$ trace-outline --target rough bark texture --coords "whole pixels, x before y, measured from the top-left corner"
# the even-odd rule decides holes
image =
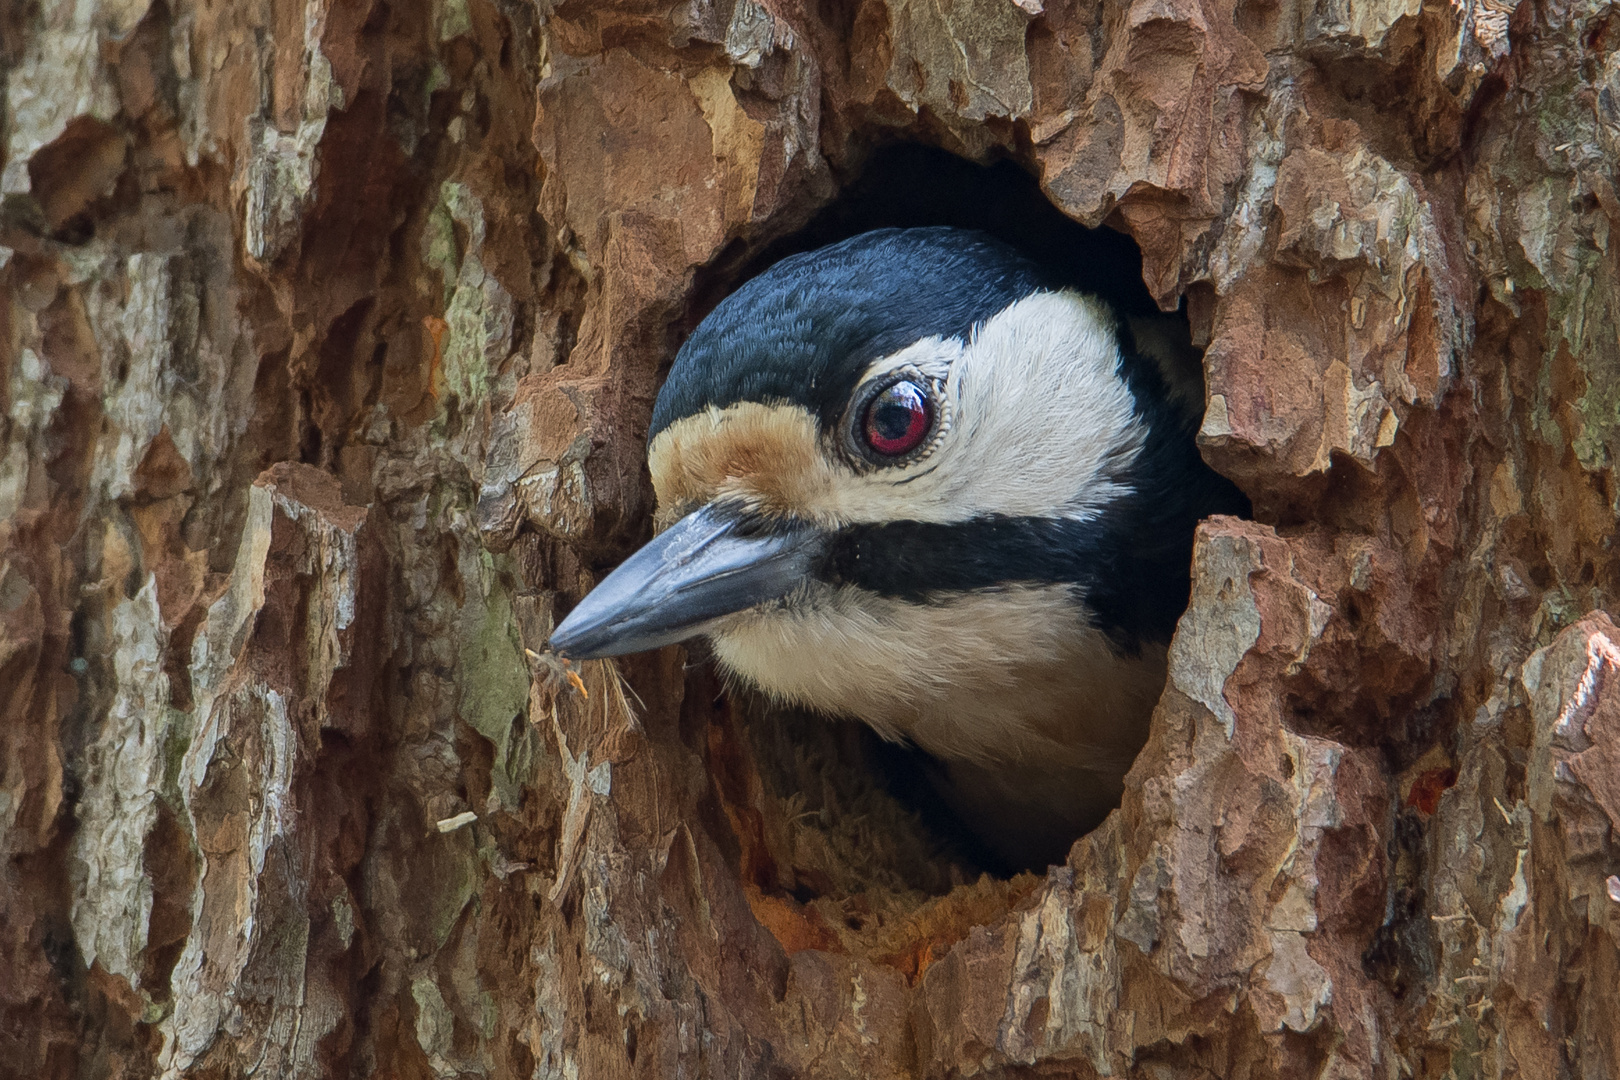
[[[0,9],[5,106],[0,186],[0,1072],[21,1076],[651,1076],[1617,1077],[1620,1069],[1620,632],[1599,609],[1619,603],[1620,274],[1609,233],[1620,221],[1620,10],[1598,0],[951,0],[522,2],[518,0],[14,0]],[[587,699],[526,661],[566,603],[650,528],[641,443],[662,363],[705,307],[859,178],[873,149],[899,139],[1019,163],[1063,214],[1132,235],[1155,300],[1185,307],[1208,356],[1204,454],[1253,496],[1256,519],[1204,525],[1166,691],[1120,811],[1045,877],[975,878],[864,777],[866,745],[851,731],[732,703],[676,649],[621,665],[637,702],[601,664],[586,668]]]

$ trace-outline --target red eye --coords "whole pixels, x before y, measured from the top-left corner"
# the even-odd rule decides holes
[[[889,386],[874,397],[867,406],[862,428],[867,444],[877,453],[886,456],[898,456],[909,452],[921,444],[931,428],[932,410],[927,393],[913,381],[899,381]]]

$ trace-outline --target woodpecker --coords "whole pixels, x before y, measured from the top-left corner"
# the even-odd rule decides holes
[[[877,230],[779,262],[721,302],[680,347],[650,419],[648,463],[657,499],[656,536],[592,589],[555,630],[550,648],[574,661],[627,654],[704,636],[725,675],[782,703],[864,721],[886,739],[911,744],[931,757],[941,793],[967,826],[1012,866],[1056,860],[1115,806],[1165,680],[1167,644],[1188,599],[1192,537],[1199,518],[1247,511],[1243,494],[1203,463],[1193,440],[1203,402],[1201,378],[1148,322],[1129,320],[1098,298],[1075,291],[1009,246],[979,232],[939,227]]]

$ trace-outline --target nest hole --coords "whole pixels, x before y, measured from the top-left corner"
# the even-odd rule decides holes
[[[709,735],[709,771],[739,847],[733,853],[757,917],[789,948],[832,948],[864,954],[893,964],[915,978],[949,942],[998,917],[1034,888],[1047,867],[1011,866],[997,860],[947,808],[926,777],[930,762],[919,750],[887,743],[863,724],[774,706],[747,694],[722,695],[711,665],[693,662],[687,695],[720,701]],[[898,145],[873,152],[830,202],[792,232],[751,247],[738,242],[724,252],[695,280],[683,329],[686,333],[738,286],[780,260],[875,228],[948,225],[985,231],[1059,273],[1076,288],[1106,298],[1124,317],[1163,316],[1143,281],[1141,251],[1131,237],[1110,228],[1085,228],[1048,202],[1035,178],[1012,160],[982,166],[926,146]],[[1194,350],[1192,378],[1203,380]]]

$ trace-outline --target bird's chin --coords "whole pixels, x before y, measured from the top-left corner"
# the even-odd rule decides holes
[[[772,603],[720,618],[703,629],[714,660],[730,683],[743,685],[781,705],[806,708],[830,715],[864,720],[889,738],[903,738],[903,726],[897,726],[895,713],[908,711],[903,702],[891,701],[872,693],[869,666],[857,657],[864,644],[861,635],[850,637],[846,619],[816,597],[807,597],[794,604]]]
[[[1048,761],[1053,755],[1122,761],[1127,767],[1164,680],[1163,648],[1128,657],[1116,653],[1102,634],[1086,623],[1068,587],[1018,586],[939,597],[921,604],[880,596],[854,587],[817,584],[791,603],[767,606],[715,621],[707,631],[715,658],[731,678],[740,679],[776,701],[867,722],[886,738],[907,740],[944,759]]]

